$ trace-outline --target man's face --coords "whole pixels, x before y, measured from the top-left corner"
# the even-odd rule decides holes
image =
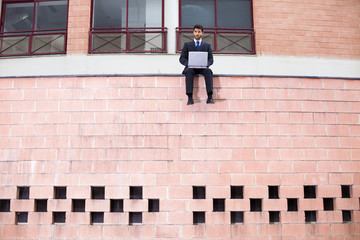
[[[200,40],[203,34],[202,30],[197,28],[195,28],[193,32],[194,36],[196,40]]]

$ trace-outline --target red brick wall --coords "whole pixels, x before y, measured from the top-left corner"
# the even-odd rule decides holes
[[[10,210],[0,213],[0,239],[84,239],[95,238],[114,239],[135,237],[153,239],[229,238],[266,239],[281,237],[288,239],[356,239],[360,237],[359,201],[360,197],[360,101],[360,81],[339,79],[228,77],[214,78],[216,104],[207,106],[203,78],[196,82],[194,106],[187,106],[184,91],[184,79],[180,77],[89,77],[65,78],[32,78],[0,79],[0,200],[10,200]],[[91,200],[91,186],[105,186],[105,200]],[[124,213],[110,213],[110,199],[124,199]],[[129,186],[143,186],[143,200],[129,199]],[[86,199],[85,213],[72,212],[72,199]],[[67,200],[55,200],[53,186],[67,186]],[[206,199],[193,199],[192,186],[206,186]],[[129,212],[142,212],[142,224],[129,227]],[[244,186],[243,199],[231,199],[230,186]],[[52,224],[53,211],[66,212],[66,224]],[[18,186],[30,186],[29,200],[17,200]],[[244,224],[231,224],[230,216],[232,211],[241,211],[244,215]],[[205,211],[205,224],[193,225],[193,211]],[[91,212],[104,212],[104,223],[90,225]],[[316,186],[316,198],[304,199],[304,185]],[[213,212],[213,199],[225,199],[225,212]],[[47,199],[47,212],[34,212],[36,199]],[[15,212],[28,212],[28,224],[16,224]],[[148,199],[159,199],[160,212],[148,212]],[[252,212],[249,202],[254,198],[262,200],[262,212]],[[268,186],[279,186],[279,199],[268,199]],[[334,198],[334,211],[324,211],[322,198]],[[288,212],[287,198],[298,198],[298,211]],[[279,211],[280,223],[269,224],[269,211]],[[305,223],[306,211],[316,211],[316,223]],[[351,186],[351,198],[342,198],[341,185]],[[352,221],[343,224],[342,211],[350,210]]]
[[[254,6],[254,19],[256,35],[256,42],[257,54],[262,55],[281,55],[300,56],[341,58],[360,59],[360,2],[357,0],[341,0],[299,1],[267,0],[253,0]]]

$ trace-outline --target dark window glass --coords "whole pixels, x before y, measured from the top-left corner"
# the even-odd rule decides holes
[[[148,211],[151,212],[159,212],[159,199],[149,199],[148,204]]]
[[[205,187],[203,186],[193,186],[193,199],[205,199],[206,197]]]
[[[10,212],[10,200],[8,199],[0,199],[0,212]]]
[[[182,0],[181,3],[181,26],[184,27],[192,27],[196,24],[200,24],[209,28],[215,27],[215,0],[199,0],[195,1],[191,0]]]
[[[54,187],[54,196],[55,194],[54,198],[57,199],[66,199],[66,187]]]
[[[142,199],[143,197],[143,193],[141,185],[140,187],[131,186],[130,189],[130,199]]]
[[[112,212],[123,212],[123,200],[121,199],[111,199],[110,204],[111,205],[110,210]]]
[[[72,202],[72,208],[73,212],[85,212],[85,199],[73,199]]]
[[[298,201],[299,200],[290,198],[288,199],[287,200],[288,211],[298,211]]]
[[[251,4],[250,0],[217,0],[217,27],[226,28],[252,28],[252,19],[251,12],[252,14]]]
[[[30,188],[28,187],[18,187],[17,191],[18,199],[29,199],[29,194]]]
[[[129,223],[130,225],[137,224],[141,224],[142,222],[142,213],[140,212],[130,212],[129,215]]]
[[[33,14],[34,4],[32,3],[14,3],[12,4],[5,4],[5,13],[3,31],[6,32],[13,32],[17,31],[24,32],[32,30],[33,26]]]
[[[36,199],[35,202],[35,211],[38,212],[47,212],[47,200],[45,199]]]
[[[126,27],[126,0],[94,0],[93,15],[93,27],[98,28],[117,28]]]
[[[194,225],[203,224],[205,223],[205,212],[193,212],[193,223]]]
[[[239,211],[235,211],[237,212],[231,212],[231,224],[243,223],[244,221],[244,213]]]
[[[231,186],[231,199],[243,199],[243,186]]]
[[[66,212],[53,212],[53,223],[65,223],[66,219]]]
[[[38,2],[37,5],[37,16],[35,28],[36,30],[57,29],[62,29],[66,28],[67,18],[67,1],[47,1],[45,2]]]

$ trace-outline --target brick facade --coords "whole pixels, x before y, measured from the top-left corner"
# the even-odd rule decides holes
[[[0,234],[3,239],[66,239],[173,238],[178,239],[209,238],[284,239],[355,239],[359,237],[360,159],[359,97],[360,80],[291,78],[217,77],[214,82],[216,105],[207,105],[203,78],[197,80],[195,106],[186,106],[183,77],[64,77],[60,78],[47,78],[1,79],[0,148],[1,179],[0,194],[3,209],[7,207],[3,200],[10,200],[9,211],[0,212]],[[193,199],[193,186],[205,187],[205,199]],[[193,225],[193,212],[205,212],[205,224]],[[66,187],[66,199],[55,199],[54,186]],[[92,186],[104,187],[104,199],[93,199]],[[131,199],[130,186],[142,187],[142,199]],[[113,199],[122,199],[123,212],[111,212]],[[16,223],[16,212],[28,212],[27,224]],[[29,199],[19,199],[18,187],[29,186]],[[65,223],[54,223],[53,212],[65,212]],[[74,212],[74,200],[83,199],[84,212]],[[214,199],[224,199],[224,210],[214,211]],[[129,224],[131,214],[141,212],[141,223]],[[150,199],[158,199],[159,211],[149,212]],[[243,222],[234,224],[231,217],[234,212],[243,213]],[[304,190],[308,186],[315,187],[315,196],[305,199]],[[242,195],[238,198],[233,196],[231,186],[242,186]],[[46,212],[37,212],[36,207],[40,200],[46,200]],[[92,223],[94,211],[103,215],[103,223]],[[278,196],[273,199],[269,195],[269,186],[278,186]],[[324,198],[333,202],[333,209],[324,211]],[[251,210],[255,199],[260,200],[261,211]],[[306,218],[312,211],[316,216],[315,222],[306,223]],[[295,199],[296,209],[289,211],[289,199]],[[345,223],[342,215],[350,213],[351,219]],[[270,215],[280,218],[270,224]],[[343,195],[343,188],[348,189],[350,196]]]

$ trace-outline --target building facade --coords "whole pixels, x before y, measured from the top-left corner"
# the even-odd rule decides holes
[[[360,0],[297,1],[275,0],[95,0],[91,1],[81,0],[0,0],[1,13],[0,38],[0,239],[285,239],[290,240],[309,239],[360,239]],[[196,78],[194,92],[195,105],[188,106],[179,54],[184,42],[192,40],[191,28],[196,22],[205,26],[204,41],[211,43],[214,53],[214,105],[206,104],[206,92],[202,75]]]

